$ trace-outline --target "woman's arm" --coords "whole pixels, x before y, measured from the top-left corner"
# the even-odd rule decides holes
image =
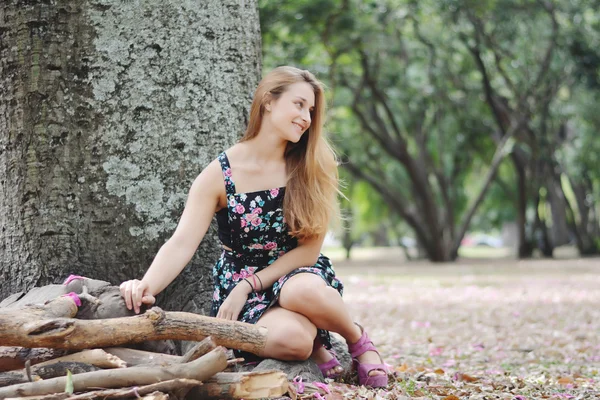
[[[171,238],[161,247],[148,270],[141,281],[135,280],[128,281],[121,284],[121,291],[128,309],[134,308],[137,314],[144,298],[144,303],[153,303],[154,297],[172,282],[189,262],[208,229],[219,204],[219,200],[224,191],[224,187],[220,164],[215,160],[205,168],[192,184],[185,207],[177,227]]]
[[[271,265],[260,271],[260,274],[255,274],[263,284],[263,290],[273,285],[278,279],[299,267],[308,266],[312,266],[317,262],[324,239],[324,236],[300,242],[296,248],[288,252],[279,258]],[[240,281],[229,294],[218,310],[217,317],[230,320],[237,320],[240,313],[249,294],[253,290],[261,290],[258,280],[247,278]]]

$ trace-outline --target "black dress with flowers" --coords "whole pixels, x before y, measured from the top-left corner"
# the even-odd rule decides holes
[[[285,187],[269,189],[246,193],[236,193],[229,162],[225,151],[218,156],[223,173],[228,206],[216,214],[219,225],[220,238],[232,251],[224,250],[213,269],[214,287],[211,316],[216,316],[221,305],[233,288],[243,279],[269,266],[280,257],[297,246],[297,240],[289,234],[282,209]],[[318,275],[330,286],[338,290],[341,296],[344,286],[336,277],[330,260],[325,255],[320,255],[315,265],[297,268],[277,281],[271,286],[259,292],[250,293],[238,319],[248,323],[256,323],[266,310],[277,303],[282,287],[289,278],[299,273],[312,273]],[[319,329],[318,334],[322,342],[327,348],[331,347],[329,333]],[[230,233],[230,237],[225,237],[226,232]]]

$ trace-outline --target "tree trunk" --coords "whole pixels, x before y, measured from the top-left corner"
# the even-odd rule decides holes
[[[64,280],[71,272],[116,283],[143,275],[157,251],[176,227],[192,180],[219,152],[233,143],[244,130],[252,94],[260,76],[260,31],[256,0],[205,0],[196,2],[162,1],[73,0],[42,1],[6,0],[0,6],[0,227],[0,300],[15,292]],[[193,261],[158,301],[166,309],[208,313],[211,287],[210,269],[217,256],[216,231],[211,228]]]
[[[526,228],[527,224],[527,202],[528,198],[526,168],[523,162],[518,160],[518,156],[512,153],[511,156],[517,175],[517,216],[516,220],[518,237],[517,252],[517,257],[520,259],[532,257],[533,248],[532,244],[528,237]]]

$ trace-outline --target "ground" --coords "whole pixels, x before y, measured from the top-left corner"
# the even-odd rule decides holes
[[[366,391],[347,386],[334,387],[333,398],[365,397],[369,398],[478,399],[600,399],[600,258],[519,261],[503,258],[484,260],[464,259],[454,264],[403,263],[399,251],[361,254],[352,262],[336,261],[336,271],[345,283],[344,297],[355,318],[365,326],[384,358],[396,374],[395,381],[387,390]]]

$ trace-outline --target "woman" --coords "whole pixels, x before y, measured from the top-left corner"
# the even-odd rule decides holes
[[[141,304],[154,304],[154,296],[174,280],[192,257],[216,213],[223,252],[213,271],[215,287],[211,315],[220,318],[255,323],[269,329],[266,349],[258,356],[286,360],[304,360],[310,357],[318,364],[325,377],[334,377],[341,372],[340,364],[332,352],[328,331],[338,332],[349,344],[349,350],[358,369],[360,384],[373,387],[387,386],[385,365],[364,330],[353,322],[341,296],[343,286],[336,277],[330,262],[320,251],[330,220],[336,216],[338,187],[337,164],[333,152],[322,135],[325,102],[322,85],[310,72],[290,67],[279,67],[269,73],[259,84],[252,104],[249,125],[241,141],[221,154],[201,172],[192,185],[184,211],[174,234],[161,248],[143,279],[124,282],[120,287],[128,308],[138,312]]]

